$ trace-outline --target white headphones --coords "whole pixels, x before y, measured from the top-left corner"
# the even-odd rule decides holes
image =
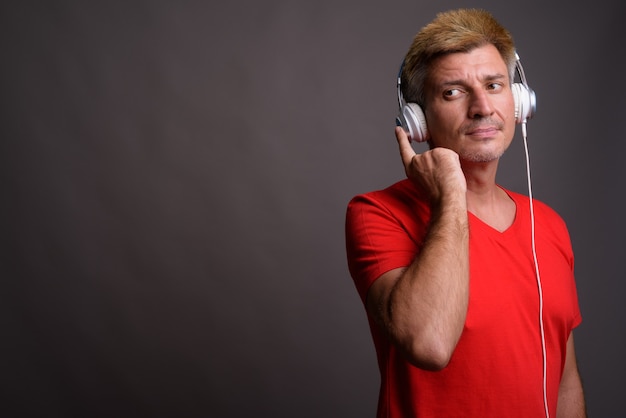
[[[423,111],[419,105],[415,103],[408,103],[404,100],[401,89],[401,74],[404,63],[403,61],[397,79],[397,91],[399,107],[399,114],[396,119],[396,125],[403,127],[410,140],[421,142],[425,141],[427,137],[427,126],[425,117]],[[521,62],[517,53],[515,53],[516,61],[515,68],[522,83],[512,83],[511,85],[515,106],[515,115],[516,123],[526,122],[526,120],[532,118],[536,111],[536,96],[534,91],[528,86]]]

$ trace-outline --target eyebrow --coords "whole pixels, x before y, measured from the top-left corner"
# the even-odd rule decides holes
[[[483,82],[488,81],[494,81],[499,80],[506,79],[506,75],[498,73],[496,74],[488,75],[484,77],[481,79]],[[441,87],[451,86],[458,85],[464,85],[466,84],[464,80],[462,79],[457,79],[455,80],[445,81],[440,84]]]

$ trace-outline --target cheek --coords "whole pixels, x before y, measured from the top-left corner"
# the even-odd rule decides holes
[[[461,123],[463,118],[458,122],[453,115],[458,114],[457,110],[446,108],[448,109],[434,110],[431,108],[425,111],[425,117],[427,126],[430,133],[434,133],[436,135],[444,135],[453,130],[453,127]]]
[[[503,109],[501,116],[505,126],[504,130],[507,134],[512,136],[514,134],[516,122],[515,119],[515,108],[514,103],[512,97],[511,100],[504,104]]]
[[[510,95],[509,99],[504,103],[504,107],[505,111],[503,116],[507,122],[512,119],[514,125],[515,123],[515,103],[512,95]]]
[[[504,139],[503,143],[504,149],[508,148],[512,142],[515,134],[516,125],[514,117],[510,117],[509,119],[505,121],[505,125],[503,131]]]

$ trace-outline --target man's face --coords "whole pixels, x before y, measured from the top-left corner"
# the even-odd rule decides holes
[[[465,53],[454,53],[443,56],[434,61],[426,82],[426,98],[425,115],[429,131],[431,146],[448,148],[457,152],[462,160],[474,162],[487,162],[497,160],[511,144],[515,129],[514,104],[507,67],[496,48],[489,44]]]

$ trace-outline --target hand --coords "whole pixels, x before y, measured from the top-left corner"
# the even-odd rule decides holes
[[[417,154],[412,147],[405,131],[400,127],[396,127],[395,134],[399,145],[401,157],[407,177],[419,188],[425,191],[429,196],[432,203],[440,203],[444,198],[459,197],[465,198],[467,187],[466,180],[462,171],[458,154],[450,149],[438,147],[425,152],[421,154]]]

